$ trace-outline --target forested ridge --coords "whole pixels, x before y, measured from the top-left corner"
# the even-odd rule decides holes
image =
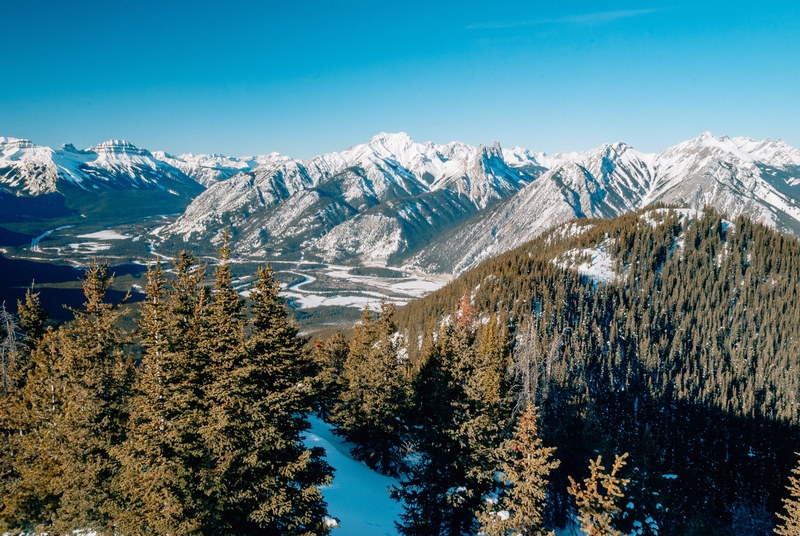
[[[47,327],[34,291],[19,308],[18,327],[5,323],[0,389],[0,519],[3,530],[45,530],[56,535],[87,527],[108,534],[323,534],[329,530],[319,489],[332,476],[319,451],[301,447],[306,412],[315,411],[351,443],[353,456],[376,470],[399,478],[391,493],[404,507],[397,529],[404,535],[543,535],[578,518],[588,534],[730,535],[795,534],[800,518],[797,454],[800,442],[799,312],[800,243],[743,217],[730,222],[717,212],[654,207],[611,220],[581,220],[557,227],[533,241],[478,266],[435,293],[398,309],[385,300],[378,311],[366,310],[349,339],[341,334],[307,343],[287,315],[270,268],[262,269],[246,301],[233,290],[225,246],[209,287],[204,270],[189,253],[179,256],[169,274],[158,264],[151,267],[138,328],[132,332],[119,328],[120,309],[102,300],[112,278],[104,265],[94,265],[85,276],[86,303],[66,325]]]
[[[593,453],[630,452],[629,474],[646,493],[630,500],[640,518],[651,517],[669,534],[726,532],[758,534],[756,526],[743,527],[744,519],[770,526],[772,513],[779,510],[800,441],[799,374],[800,309],[797,305],[800,276],[800,248],[797,240],[742,217],[730,223],[711,209],[698,213],[657,208],[632,213],[613,220],[582,220],[556,229],[523,246],[480,265],[441,290],[398,311],[396,322],[407,341],[411,367],[424,367],[429,358],[430,336],[455,315],[465,295],[484,320],[498,318],[516,360],[535,354],[530,368],[538,375],[535,401],[542,411],[542,436],[546,445],[554,446],[561,466],[553,471],[550,503],[556,520],[566,514],[566,476],[580,474]],[[603,283],[576,270],[599,252],[607,254],[615,276]],[[535,341],[526,340],[525,333],[535,333]]]

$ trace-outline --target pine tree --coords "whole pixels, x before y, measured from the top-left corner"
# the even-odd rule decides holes
[[[238,520],[230,518],[238,513],[231,505],[238,499],[226,488],[229,484],[228,476],[236,470],[237,464],[241,463],[241,452],[237,443],[237,435],[240,431],[237,417],[242,411],[237,372],[245,358],[245,332],[244,301],[232,287],[232,275],[229,263],[228,235],[226,230],[219,253],[220,261],[214,272],[214,283],[201,328],[198,333],[197,352],[209,364],[209,370],[204,378],[199,378],[201,391],[207,403],[207,415],[200,430],[203,446],[208,462],[201,472],[201,487],[208,498],[207,511],[209,518],[207,530],[219,534],[232,534]]]
[[[252,306],[251,337],[247,345],[246,360],[237,372],[241,391],[243,412],[239,417],[243,433],[239,440],[244,463],[239,467],[235,482],[242,482],[238,507],[246,514],[250,531],[236,533],[301,535],[306,534],[327,534],[329,528],[325,523],[326,507],[318,487],[330,483],[332,470],[323,459],[324,451],[318,447],[306,450],[301,441],[301,435],[309,426],[305,416],[314,407],[319,368],[304,349],[305,339],[298,336],[298,327],[287,315],[284,303],[278,295],[280,286],[269,266],[258,270],[257,280],[251,293]]]
[[[776,514],[783,523],[777,526],[774,531],[777,534],[783,536],[796,536],[800,535],[800,463],[792,470],[794,476],[789,476],[790,485],[785,488],[789,490],[790,497],[782,499],[786,513],[778,513]]]
[[[126,441],[113,450],[122,468],[116,480],[126,507],[117,516],[117,523],[124,534],[148,533],[180,535],[199,533],[204,523],[203,502],[197,491],[197,470],[203,463],[196,444],[199,439],[196,418],[203,404],[188,385],[190,367],[180,349],[190,333],[178,331],[176,324],[174,294],[171,301],[160,260],[153,267],[149,267],[145,301],[142,306],[141,343],[145,351],[138,369]],[[183,269],[184,277],[192,272]],[[187,289],[193,285],[184,281]],[[187,261],[186,256],[179,263]]]
[[[492,386],[481,373],[480,341],[477,337],[477,319],[475,310],[466,294],[461,300],[454,320],[443,326],[415,380],[415,402],[414,441],[417,460],[403,476],[399,486],[393,489],[392,496],[405,504],[398,530],[405,535],[457,535],[472,534],[477,526],[475,512],[481,507],[481,498],[491,491],[494,483],[493,452],[500,440],[505,419],[497,419],[496,407],[488,402],[495,397],[485,391],[486,386]]]
[[[104,302],[104,298],[113,281],[108,265],[95,262],[86,270],[83,286],[86,301],[82,310],[74,310],[75,319],[59,330],[62,373],[67,383],[63,403],[63,415],[58,425],[64,441],[61,456],[64,476],[59,510],[54,530],[90,529],[104,533],[114,532],[116,513],[120,507],[111,485],[112,478],[119,470],[119,463],[111,456],[111,450],[124,441],[134,372],[132,359],[122,351],[127,337],[115,326],[120,314],[118,307]]]
[[[39,293],[33,293],[33,284],[28,290],[27,288],[24,302],[18,300],[17,305],[20,327],[24,333],[24,337],[22,343],[27,352],[31,352],[37,341],[41,339],[45,332],[45,324],[49,317],[42,307],[39,297]]]
[[[613,520],[621,510],[616,506],[616,500],[624,495],[622,491],[629,481],[616,475],[624,465],[628,454],[626,453],[621,456],[616,456],[615,462],[610,473],[605,473],[605,467],[601,465],[602,457],[598,456],[597,460],[590,460],[589,467],[590,473],[581,486],[570,477],[570,486],[568,490],[575,498],[581,524],[581,530],[589,536],[621,536],[622,533],[614,528]]]
[[[342,332],[337,332],[324,342],[320,339],[315,340],[311,352],[312,360],[316,363],[320,371],[318,378],[318,384],[315,389],[318,394],[317,412],[322,419],[329,420],[331,412],[337,401],[341,392],[340,388],[342,384],[340,379],[349,351],[349,346]]]
[[[30,354],[24,382],[0,403],[0,431],[2,435],[2,449],[0,453],[0,531],[19,532],[52,532],[57,516],[62,492],[61,487],[64,472],[60,453],[64,442],[61,426],[67,381],[62,373],[62,339],[57,331],[47,331]]]
[[[331,420],[338,425],[336,432],[355,445],[351,452],[356,459],[364,461],[370,467],[390,475],[396,475],[402,461],[403,453],[401,449],[405,428],[401,419],[407,402],[408,389],[395,338],[394,305],[384,299],[381,303],[381,311],[377,320],[371,318],[367,309],[362,317],[362,324],[356,327],[340,378],[341,390],[338,403],[333,409]]]
[[[200,432],[210,463],[202,485],[210,500],[211,517],[208,531],[215,534],[243,535],[264,533],[294,535],[326,534],[329,530],[324,521],[325,505],[318,486],[330,482],[330,468],[322,459],[321,449],[304,449],[299,436],[309,426],[304,415],[314,407],[311,389],[315,383],[316,368],[303,349],[305,341],[297,336],[298,329],[288,318],[283,304],[278,296],[279,286],[270,269],[261,269],[251,295],[253,310],[250,339],[246,338],[243,300],[233,288],[226,234],[225,242],[220,250],[221,262],[215,272],[215,281],[206,324],[198,350],[208,355],[212,366],[207,391],[209,406],[208,422]]]
[[[500,472],[498,477],[501,483],[501,492],[498,500],[487,502],[477,517],[481,524],[480,531],[490,536],[552,536],[554,533],[545,529],[543,525],[543,513],[547,498],[548,477],[551,471],[559,466],[560,462],[551,458],[555,448],[542,446],[542,441],[538,436],[538,409],[529,405],[520,416],[512,438],[504,441],[498,449],[497,455],[500,461]]]

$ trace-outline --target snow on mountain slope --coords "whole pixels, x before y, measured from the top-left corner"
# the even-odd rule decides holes
[[[228,179],[239,173],[252,171],[260,166],[285,161],[291,158],[275,152],[265,155],[238,157],[231,157],[215,154],[203,154],[195,155],[190,153],[177,156],[173,156],[162,151],[154,151],[153,156],[157,159],[179,169],[190,178],[207,187],[217,182]]]
[[[766,140],[759,142],[743,138],[716,137],[706,132],[697,138],[682,143],[656,155],[656,180],[645,202],[656,201],[699,208],[708,204],[733,217],[743,214],[784,231],[800,232],[800,208],[796,205],[800,195],[800,167],[793,162],[800,157],[800,152],[781,141],[773,142]]]
[[[48,193],[62,192],[64,187],[74,186],[85,191],[100,189],[155,189],[168,190],[176,184],[194,182],[178,169],[154,157],[149,151],[138,148],[124,140],[111,140],[85,150],[79,150],[68,143],[58,150],[35,145],[31,141],[12,138],[0,138],[0,186],[17,195],[35,196]]]
[[[234,238],[234,250],[241,254],[297,254],[307,250],[325,260],[384,262],[419,246],[421,235],[429,239],[516,192],[531,181],[543,168],[520,170],[507,165],[499,146],[475,148],[458,142],[443,145],[414,143],[406,133],[392,134],[381,133],[364,144],[302,161],[288,159],[261,166],[250,172],[213,185],[196,199],[176,222],[160,231],[163,236],[176,235],[187,241],[218,240],[221,226],[231,226]]]
[[[0,183],[6,188],[15,192],[22,192],[32,195],[37,195],[55,192],[58,179],[59,171],[52,159],[53,150],[48,147],[37,146],[28,140],[14,138],[0,137]]]
[[[668,149],[658,154],[642,154],[620,142],[583,153],[564,153],[535,160],[543,165],[550,164],[550,169],[511,198],[480,214],[456,230],[435,239],[426,247],[405,261],[409,268],[435,272],[459,273],[490,257],[517,246],[555,225],[574,218],[593,217],[611,217],[658,202],[700,208],[708,203],[733,218],[742,214],[784,231],[800,234],[800,168],[797,164],[800,152],[781,141],[757,141],[746,138],[715,137],[708,132]]]
[[[518,147],[472,146],[457,141],[445,144],[417,143],[404,133],[380,133],[363,144],[301,161],[276,153],[253,157],[152,153],[116,139],[82,151],[67,144],[57,151],[15,138],[0,138],[0,195],[29,196],[68,191],[158,190],[182,195],[178,210],[192,202],[175,222],[158,230],[161,239],[218,245],[223,227],[231,229],[233,250],[240,255],[296,258],[303,255],[333,263],[389,263],[430,272],[457,273],[534,237],[553,226],[573,218],[611,217],[658,202],[700,208],[708,203],[733,218],[743,214],[786,232],[800,233],[800,151],[781,140],[717,137],[707,132],[656,154],[642,154],[621,141],[588,151],[547,155]]]

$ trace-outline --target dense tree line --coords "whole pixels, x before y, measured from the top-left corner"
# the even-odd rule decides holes
[[[629,481],[613,527],[627,534],[767,534],[775,524],[800,436],[800,347],[800,308],[796,307],[800,278],[800,248],[796,240],[742,217],[731,223],[709,208],[699,213],[656,207],[610,220],[584,220],[556,229],[534,241],[483,264],[432,295],[389,314],[397,330],[376,327],[374,319],[364,319],[341,361],[332,417],[359,457],[368,460],[384,448],[369,439],[383,426],[357,415],[355,400],[383,396],[381,421],[391,423],[388,444],[406,456],[373,466],[401,478],[393,495],[405,505],[399,527],[403,534],[472,534],[482,525],[487,533],[500,525],[486,512],[506,511],[484,504],[503,490],[496,477],[502,464],[495,451],[511,439],[526,407],[538,406],[542,444],[554,448],[560,464],[551,470],[543,518],[545,525],[563,524],[576,512],[568,477],[592,478],[586,460],[629,452],[623,480]],[[602,281],[582,274],[574,268],[598,254],[606,257],[616,275]],[[364,426],[355,435],[344,416]],[[382,368],[368,354],[384,353]],[[368,394],[371,385],[396,388]],[[595,477],[603,475],[596,460]]]
[[[398,311],[396,322],[407,343],[408,367],[421,375],[431,358],[429,339],[457,310],[466,292],[482,319],[497,318],[508,332],[512,353],[529,373],[516,381],[517,389],[532,393],[542,412],[542,439],[556,448],[562,465],[554,471],[550,508],[556,520],[563,522],[571,503],[566,497],[567,476],[585,474],[585,462],[597,451],[605,457],[624,451],[631,453],[629,471],[632,512],[625,512],[619,526],[629,533],[632,520],[653,519],[663,533],[686,534],[729,530],[740,518],[761,519],[769,527],[786,494],[784,488],[800,437],[800,347],[800,310],[797,306],[800,287],[800,248],[797,240],[742,217],[731,223],[710,208],[698,214],[661,207],[606,220],[580,221],[557,229],[524,246],[486,262],[439,291]],[[617,277],[604,282],[581,274],[574,267],[600,252],[610,258]]]
[[[329,529],[319,486],[329,482],[332,474],[319,448],[305,449],[300,436],[308,426],[305,415],[314,405],[319,368],[307,352],[278,295],[279,286],[269,268],[262,269],[246,303],[234,289],[225,246],[211,286],[206,286],[204,270],[189,253],[178,256],[173,276],[166,275],[160,263],[148,269],[148,283],[136,334],[117,328],[121,309],[103,300],[113,280],[107,265],[95,264],[87,270],[83,285],[86,302],[69,323],[45,329],[45,318],[36,294],[29,292],[26,302],[19,304],[19,326],[13,327],[19,343],[2,357],[3,388],[0,405],[0,531],[36,531],[62,535],[86,528],[104,534],[326,534]],[[135,337],[144,351],[136,356],[130,346]]]

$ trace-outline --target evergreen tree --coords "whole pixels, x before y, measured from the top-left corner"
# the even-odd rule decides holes
[[[467,295],[461,300],[455,320],[443,326],[415,380],[415,462],[403,476],[399,486],[393,489],[392,496],[403,502],[404,509],[398,529],[404,535],[452,535],[473,534],[476,527],[475,512],[480,508],[482,498],[492,489],[494,481],[493,452],[500,440],[505,420],[497,418],[496,405],[489,403],[495,398],[485,391],[486,386],[496,385],[481,374],[480,342],[477,338],[477,317]]]
[[[542,441],[538,436],[538,409],[534,406],[528,406],[520,416],[512,438],[504,441],[498,449],[497,454],[500,461],[500,471],[498,475],[501,485],[500,496],[498,500],[487,501],[484,507],[477,515],[481,524],[480,531],[490,536],[552,536],[554,533],[545,529],[543,525],[543,513],[546,502],[549,473],[561,463],[551,458],[555,448],[542,446]]]
[[[239,493],[236,506],[247,518],[243,519],[237,534],[258,534],[269,533],[290,535],[325,534],[330,530],[325,522],[326,507],[318,487],[330,483],[332,470],[323,459],[324,451],[318,447],[307,449],[302,444],[301,435],[309,426],[305,416],[314,407],[319,368],[304,349],[305,339],[298,336],[298,326],[288,317],[283,300],[278,295],[280,287],[270,267],[261,267],[251,295],[253,315],[251,325],[252,336],[247,344],[245,358],[236,372],[242,411],[238,418],[241,429],[237,441],[242,453],[242,462],[237,468],[232,480],[238,487],[230,486]]]
[[[200,428],[201,440],[208,460],[201,472],[201,487],[208,498],[207,511],[209,518],[208,530],[217,534],[233,534],[238,519],[230,519],[240,513],[231,506],[238,498],[228,490],[228,475],[234,472],[241,461],[241,453],[237,440],[239,422],[237,416],[242,413],[244,400],[240,398],[238,370],[245,359],[245,332],[244,301],[232,287],[232,275],[229,263],[228,235],[226,230],[223,244],[219,251],[220,261],[214,272],[214,283],[201,328],[198,334],[197,351],[210,366],[205,378],[200,378],[200,392],[204,395],[207,406],[207,415]]]
[[[253,315],[250,339],[246,338],[243,301],[232,287],[232,275],[227,261],[230,253],[226,239],[220,251],[221,261],[215,272],[215,281],[205,329],[198,350],[209,356],[212,367],[207,393],[209,405],[208,423],[201,429],[203,442],[211,460],[202,485],[210,500],[211,522],[208,527],[209,533],[237,535],[269,533],[291,535],[325,534],[329,530],[324,521],[325,505],[318,487],[330,481],[330,468],[321,458],[321,449],[304,449],[299,436],[309,426],[303,414],[313,407],[311,387],[315,384],[316,367],[303,350],[305,341],[297,336],[298,329],[288,318],[283,304],[278,297],[279,286],[270,269],[261,269],[252,293]]]
[[[405,430],[401,417],[404,413],[408,395],[408,387],[404,373],[404,366],[398,356],[394,322],[394,305],[383,299],[379,319],[372,319],[366,308],[360,325],[356,327],[340,378],[341,391],[338,404],[333,408],[331,420],[338,425],[336,431],[354,445],[352,452],[355,458],[364,461],[370,467],[391,475],[396,475],[402,461],[403,452],[400,448]]]
[[[789,477],[790,484],[785,488],[789,490],[790,497],[782,499],[784,505],[785,513],[778,513],[776,514],[782,523],[775,528],[774,532],[779,535],[784,536],[795,536],[800,535],[800,463],[791,471],[794,476]]]
[[[341,394],[341,386],[343,382],[340,378],[349,352],[349,346],[342,332],[337,332],[324,342],[320,339],[316,340],[311,351],[312,359],[319,368],[320,372],[316,389],[318,396],[317,412],[321,418],[328,421],[332,410]]]
[[[0,429],[2,433],[0,455],[0,531],[19,532],[53,532],[60,503],[64,470],[60,455],[64,440],[61,427],[65,394],[68,384],[62,372],[62,338],[57,331],[47,331],[31,353],[24,380],[20,386],[0,401]]]
[[[33,284],[28,290],[27,288],[24,302],[19,300],[17,301],[17,305],[19,320],[19,325],[23,332],[24,336],[22,343],[25,350],[30,354],[37,341],[41,339],[45,332],[45,324],[49,317],[42,307],[39,297],[39,293],[33,293]]]
[[[79,529],[90,529],[103,533],[115,532],[116,516],[120,507],[111,484],[112,478],[119,470],[119,464],[111,455],[112,449],[121,444],[125,437],[134,369],[132,359],[121,350],[127,341],[125,334],[115,326],[120,314],[117,306],[103,302],[104,298],[113,281],[108,265],[94,262],[86,271],[83,286],[85,298],[84,309],[74,310],[75,318],[58,331],[60,345],[62,374],[67,383],[63,401],[63,414],[58,424],[59,433],[63,435],[63,447],[60,453],[64,476],[59,510],[54,527],[56,531]]]
[[[145,300],[142,305],[141,341],[145,351],[138,369],[126,441],[113,451],[122,467],[116,482],[126,506],[117,517],[117,523],[124,534],[150,533],[178,535],[199,533],[204,525],[203,501],[197,492],[198,472],[204,461],[196,444],[199,439],[197,418],[202,406],[189,384],[191,366],[180,349],[189,333],[179,331],[175,315],[176,301],[174,292],[171,301],[160,260],[149,269]],[[192,273],[184,266],[176,271],[184,277]],[[184,288],[189,289],[193,284],[183,281]],[[183,257],[178,263],[184,263],[190,259]]]
[[[575,497],[581,524],[581,530],[589,536],[622,536],[621,532],[614,528],[613,521],[621,511],[616,504],[616,500],[623,496],[622,490],[626,487],[629,481],[618,477],[617,473],[625,464],[627,453],[617,457],[610,473],[605,473],[605,467],[601,465],[602,457],[598,456],[597,460],[591,460],[589,465],[590,475],[580,485],[570,477],[570,484],[569,493]]]

